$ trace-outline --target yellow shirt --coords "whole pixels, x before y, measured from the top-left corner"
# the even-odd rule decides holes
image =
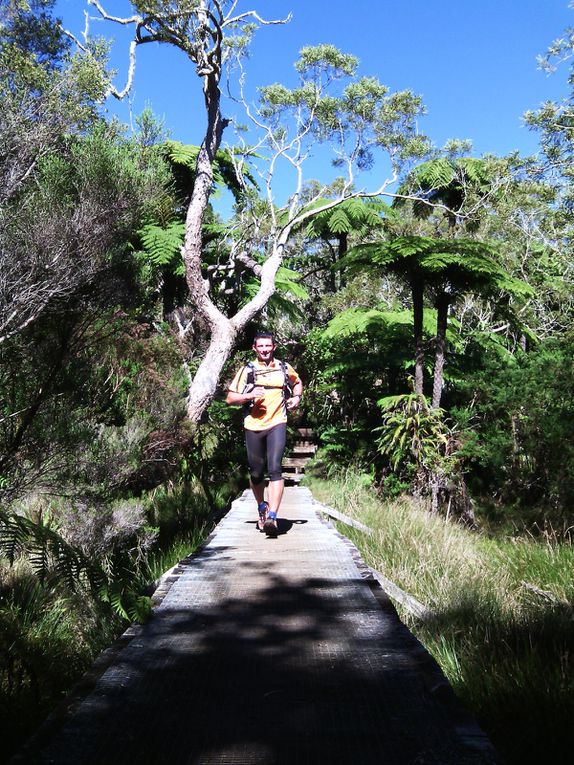
[[[268,366],[256,360],[252,362],[255,369],[255,386],[265,387],[265,394],[263,398],[254,400],[253,405],[248,415],[244,419],[244,425],[247,430],[258,431],[266,430],[278,424],[287,422],[287,411],[283,394],[283,388],[285,380],[284,372],[278,360],[274,359],[272,363]],[[244,393],[249,370],[245,365],[235,376],[229,387],[230,392]],[[287,363],[287,373],[292,386],[300,382],[300,378],[292,366]]]

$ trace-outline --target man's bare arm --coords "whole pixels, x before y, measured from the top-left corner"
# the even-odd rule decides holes
[[[226,399],[226,403],[230,405],[241,405],[251,400],[264,397],[265,393],[265,388],[258,386],[246,393],[239,393],[229,390]]]
[[[287,400],[286,405],[288,409],[293,409],[297,407],[300,402],[303,390],[303,386],[301,380],[294,385],[293,389],[292,396]]]

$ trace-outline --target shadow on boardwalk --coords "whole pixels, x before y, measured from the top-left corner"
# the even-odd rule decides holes
[[[274,571],[268,560],[236,559],[232,549],[220,545],[186,566],[178,585],[189,575],[193,578],[194,603],[178,607],[176,599],[166,600],[149,624],[140,628],[77,708],[58,725],[47,728],[15,762],[102,765],[141,763],[174,765],[224,763],[271,765],[328,764],[385,765],[457,765],[495,762],[490,745],[460,707],[434,662],[399,620],[382,592],[373,598],[373,586],[356,571],[356,577],[285,576]],[[229,588],[231,595],[200,605],[202,588]],[[266,558],[275,553],[267,546]]]

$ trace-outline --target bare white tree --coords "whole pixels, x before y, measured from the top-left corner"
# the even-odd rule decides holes
[[[274,292],[277,273],[293,230],[312,216],[352,196],[389,194],[389,186],[396,180],[403,162],[409,157],[419,156],[428,148],[425,141],[417,135],[416,120],[422,111],[421,100],[409,92],[391,93],[374,78],[357,77],[358,60],[329,45],[303,49],[296,65],[300,79],[298,87],[289,89],[279,84],[262,89],[259,107],[250,105],[243,91],[244,73],[240,64],[255,26],[285,23],[289,19],[266,21],[254,10],[240,10],[240,0],[175,0],[171,2],[133,1],[135,15],[124,18],[110,16],[98,0],[88,0],[103,19],[117,24],[134,26],[127,83],[120,91],[111,84],[108,91],[116,97],[124,96],[132,83],[136,64],[135,51],[138,45],[154,42],[175,45],[191,60],[202,83],[205,111],[205,132],[197,160],[194,186],[187,212],[182,253],[193,309],[209,333],[209,346],[190,384],[187,409],[190,422],[198,422],[213,397],[223,366],[232,352],[238,333],[263,309]],[[245,162],[252,161],[260,174],[266,198],[265,203],[247,194],[236,221],[236,228],[245,225],[245,230],[265,232],[261,238],[250,235],[250,247],[245,247],[245,239],[235,233],[231,256],[257,276],[260,285],[255,295],[232,316],[227,316],[216,306],[202,271],[202,224],[213,187],[213,163],[229,120],[223,116],[221,87],[224,70],[237,105],[242,106],[251,128],[247,143],[236,142],[232,150],[239,179]],[[337,198],[324,199],[320,192],[310,198],[305,192],[305,164],[317,144],[327,148],[339,174],[344,175]],[[355,172],[372,167],[378,150],[387,153],[389,176],[369,192],[355,190]],[[276,181],[281,164],[290,168],[294,188],[286,205],[279,206],[275,195]],[[88,24],[80,47],[89,53]],[[232,75],[236,75],[237,88],[232,89]],[[260,156],[263,149],[267,158],[264,163]]]

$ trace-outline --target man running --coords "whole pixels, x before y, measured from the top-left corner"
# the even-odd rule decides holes
[[[273,333],[260,332],[255,335],[253,346],[256,358],[238,371],[229,387],[226,402],[231,405],[244,404],[245,439],[250,470],[250,484],[258,506],[258,528],[271,536],[277,534],[277,515],[283,495],[284,483],[282,476],[282,462],[286,441],[287,410],[295,409],[299,405],[303,388],[301,380],[295,370],[287,363],[274,358],[276,345]],[[264,473],[266,460],[269,479],[268,490],[268,502],[264,498]]]

